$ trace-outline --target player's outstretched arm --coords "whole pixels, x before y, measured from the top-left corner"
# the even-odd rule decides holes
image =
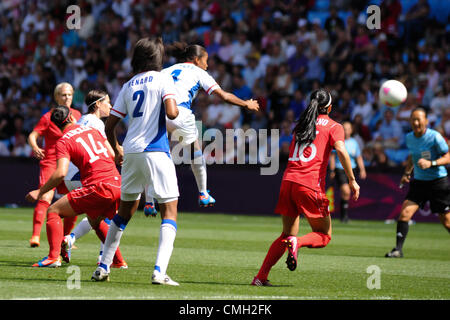
[[[218,96],[224,101],[231,104],[246,108],[251,111],[258,111],[259,109],[259,105],[257,101],[252,99],[248,100],[243,100],[239,98],[233,94],[225,91],[224,90],[219,88],[219,89],[214,90],[213,93],[214,94]]]
[[[355,201],[359,199],[360,188],[356,181],[351,165],[351,161],[345,146],[345,144],[343,141],[339,140],[334,145],[335,151],[336,149],[337,154],[346,174],[349,181],[349,185],[351,190],[353,194],[353,198]]]

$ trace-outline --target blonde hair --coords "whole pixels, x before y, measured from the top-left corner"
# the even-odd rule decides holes
[[[57,94],[61,91],[63,87],[67,86],[71,88],[73,94],[74,90],[71,84],[67,82],[62,82],[57,85],[56,86],[54,90],[54,98],[56,99]]]

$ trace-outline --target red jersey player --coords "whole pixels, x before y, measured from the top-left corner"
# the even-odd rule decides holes
[[[32,149],[35,157],[40,160],[40,164],[39,187],[42,187],[56,168],[56,156],[55,145],[57,141],[62,135],[61,131],[55,124],[50,121],[51,111],[44,114],[36,126],[30,134],[28,138],[28,142]],[[45,219],[45,214],[52,201],[54,194],[53,188],[45,194],[38,202],[34,210],[33,217],[33,231],[30,243],[31,248],[40,246],[40,236],[42,225]],[[69,83],[63,82],[56,86],[54,92],[54,98],[57,104],[66,106],[70,108],[73,96],[73,88]],[[74,225],[76,219],[68,219],[64,221],[65,230],[68,234]],[[74,118],[78,121],[81,116],[80,112],[74,109],[70,109]],[[37,141],[39,137],[43,137],[45,142],[44,150],[40,148]]]
[[[106,223],[104,228],[99,228],[100,222],[105,218],[112,219],[118,208],[120,197],[121,178],[114,161],[114,152],[107,141],[98,130],[90,127],[75,124],[70,109],[65,106],[58,106],[52,110],[51,120],[59,129],[62,133],[62,137],[58,140],[55,146],[57,163],[56,169],[46,183],[39,189],[30,192],[27,196],[27,200],[36,201],[49,191],[61,183],[67,173],[70,161],[78,167],[80,172],[82,187],[71,191],[50,206],[47,211],[47,233],[50,249],[49,255],[32,266],[35,267],[57,267],[61,265],[59,256],[64,235],[61,217],[74,217],[85,212],[93,228],[98,230],[97,234],[102,242],[105,240],[108,228]],[[116,250],[116,256],[121,260],[120,251]]]
[[[297,251],[299,247],[321,248],[326,246],[331,239],[331,220],[328,208],[328,200],[325,195],[325,177],[330,153],[334,147],[343,166],[353,193],[353,200],[357,200],[359,196],[359,188],[352,171],[350,159],[344,144],[344,131],[342,126],[328,117],[332,107],[332,98],[328,91],[321,89],[311,92],[310,101],[307,109],[302,113],[294,130],[294,136],[290,146],[290,155],[281,185],[278,202],[274,212],[282,215],[283,229],[282,234],[273,242],[257,275],[253,280],[252,285],[261,286],[272,286],[267,278],[271,269],[288,248],[288,257],[286,261],[288,269],[292,271],[296,269],[297,263]],[[312,228],[312,232],[297,238],[299,227],[299,214],[304,214]]]

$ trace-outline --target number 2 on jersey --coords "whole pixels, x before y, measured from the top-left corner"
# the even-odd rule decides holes
[[[140,110],[144,100],[144,95],[145,95],[143,90],[139,90],[135,92],[134,93],[132,97],[133,101],[137,100],[137,102],[135,108],[133,112],[133,117],[135,118],[143,116],[143,112],[141,111]]]
[[[103,153],[107,158],[109,157],[108,152],[105,146],[99,141],[97,141],[99,147],[98,148],[92,136],[89,132],[88,137],[89,141],[92,147],[92,150],[91,147],[80,137],[78,137],[75,141],[81,144],[86,151],[89,155],[90,158],[89,163],[92,163],[96,161],[101,158],[98,155]]]

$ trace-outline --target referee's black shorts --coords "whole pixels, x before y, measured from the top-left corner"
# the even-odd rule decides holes
[[[440,214],[444,214],[450,211],[450,184],[447,177],[437,179],[428,181],[420,180],[411,180],[409,190],[405,198],[417,204],[422,208],[423,208],[426,202],[429,201],[432,213]]]
[[[345,184],[349,184],[349,182],[346,174],[344,169],[335,169],[335,179],[338,187],[340,187]],[[353,168],[353,171],[356,176],[359,172],[358,168]]]

